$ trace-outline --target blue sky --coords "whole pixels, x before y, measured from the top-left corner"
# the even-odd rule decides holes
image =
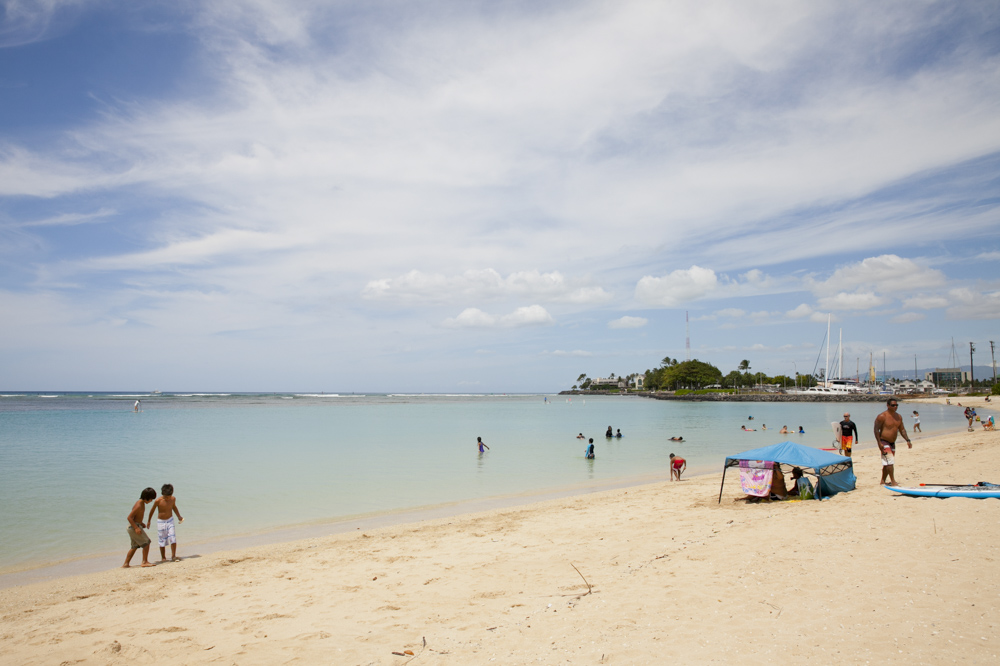
[[[685,312],[690,312],[692,356],[730,371],[743,359],[769,374],[813,371],[831,314],[835,339],[843,328],[846,368],[885,354],[890,369],[947,365],[953,341],[967,363],[969,340],[977,343],[977,364],[988,364],[989,339],[1000,342],[1000,11],[995,2],[364,2],[152,2],[13,0],[0,6],[0,386],[23,390],[424,391],[548,391],[569,387],[578,375],[628,374],[685,354]]]

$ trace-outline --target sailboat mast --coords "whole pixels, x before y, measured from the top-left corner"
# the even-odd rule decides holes
[[[826,366],[824,374],[824,386],[829,388],[830,384],[829,382],[830,366],[830,332],[831,314],[828,314],[827,346],[826,351]]]
[[[840,351],[838,367],[838,379],[842,379],[843,367],[843,353],[842,332],[842,328],[840,329],[839,342],[838,347]]]

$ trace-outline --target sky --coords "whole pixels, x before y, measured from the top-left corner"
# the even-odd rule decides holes
[[[685,359],[688,316],[691,356],[729,372],[747,358],[753,371],[804,375],[826,367],[824,341],[829,317],[835,349],[842,334],[845,377],[884,357],[889,370],[948,366],[953,346],[966,366],[972,341],[977,366],[990,364],[990,341],[1000,340],[1000,5],[993,1],[580,1],[400,2],[4,0],[0,4],[0,390],[148,390],[385,392],[529,392],[568,389],[582,372],[594,377],[655,369],[665,356]]]

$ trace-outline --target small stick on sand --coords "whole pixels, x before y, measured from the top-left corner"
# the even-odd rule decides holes
[[[579,570],[574,564],[570,563],[573,568],[574,568],[584,581],[588,588],[588,592],[586,594],[592,594],[592,587],[591,585]]]

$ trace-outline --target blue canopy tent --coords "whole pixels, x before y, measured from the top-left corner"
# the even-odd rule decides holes
[[[768,461],[813,470],[812,474],[817,478],[817,498],[853,490],[856,486],[856,478],[853,472],[853,462],[851,458],[801,445],[790,441],[743,452],[726,458],[719,498],[720,504],[726,472],[730,467],[739,466],[741,460]]]

